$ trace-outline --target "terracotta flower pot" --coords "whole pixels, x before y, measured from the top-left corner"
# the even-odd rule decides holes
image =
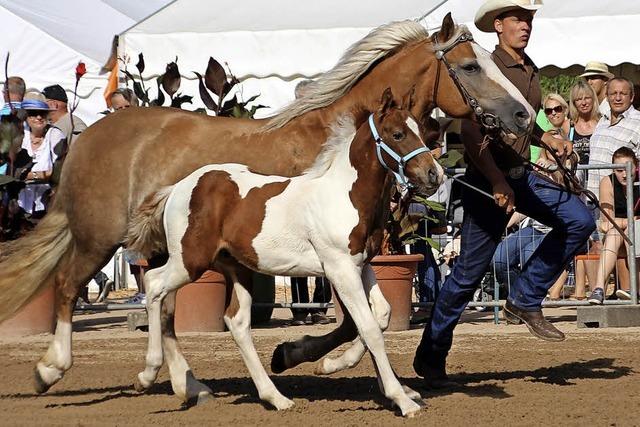
[[[35,297],[12,317],[0,324],[0,336],[18,336],[31,335],[45,333],[52,333],[55,328],[55,290],[54,286],[49,286]]]
[[[420,254],[411,254],[407,255],[380,255],[373,258],[371,264],[376,276],[379,288],[391,306],[391,314],[388,331],[409,330],[411,311],[411,302],[413,287],[413,279],[416,273],[418,263],[424,259],[424,256]],[[339,304],[335,304],[336,319],[337,323],[341,323],[343,318],[342,310],[340,308]]]
[[[218,332],[226,330],[223,318],[225,309],[226,286],[224,276],[216,271],[206,271],[198,280],[182,287],[178,292],[176,298],[175,321],[175,332]]]
[[[207,271],[196,281],[186,285],[179,290],[176,299],[175,328],[177,332],[211,332],[224,331],[226,327],[223,319],[225,308],[226,289],[224,276],[216,271]],[[253,290],[252,294],[253,302],[268,303],[273,303],[275,299],[275,277],[258,273],[254,273],[252,277],[253,283]],[[252,324],[266,323],[270,320],[274,307],[252,307]]]

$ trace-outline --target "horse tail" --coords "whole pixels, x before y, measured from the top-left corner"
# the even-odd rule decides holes
[[[72,238],[66,214],[62,211],[52,210],[42,219],[34,230],[19,239],[3,243],[0,249],[0,322],[8,318],[30,301],[33,296],[50,283],[63,257],[69,250],[72,244]]]
[[[147,196],[143,202],[134,213],[130,221],[124,243],[128,251],[133,251],[138,253],[148,259],[152,254],[166,251],[166,240],[163,219],[164,208],[174,186],[169,186]]]

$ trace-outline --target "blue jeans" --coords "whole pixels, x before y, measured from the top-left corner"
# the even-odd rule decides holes
[[[441,284],[441,274],[436,260],[431,247],[425,240],[418,240],[413,246],[412,253],[423,254],[424,260],[418,264],[418,284],[417,295],[420,302],[434,302],[438,295]],[[410,203],[408,213],[419,213],[427,216],[427,210],[424,205],[416,203]],[[430,237],[425,226],[426,221],[422,220],[419,224],[416,234]]]
[[[493,256],[492,265],[495,272],[495,277],[499,284],[513,284],[516,280],[526,262],[533,254],[535,250],[539,245],[546,234],[530,226],[520,229],[510,234],[503,240],[499,243]]]
[[[545,296],[565,266],[585,243],[595,228],[595,224],[590,212],[578,197],[559,188],[538,177],[528,170],[518,179],[506,178],[515,193],[515,206],[518,211],[552,228],[522,267],[522,272],[511,286],[508,299],[515,306],[526,311],[538,311]],[[471,189],[465,188],[463,194],[464,216],[461,239],[461,252],[450,274],[441,289],[433,309],[430,323],[425,329],[415,357],[428,363],[438,359],[443,361],[452,345],[453,331],[463,311],[473,295],[487,269],[508,221],[508,216],[503,209],[496,206],[493,200]],[[477,172],[468,171],[464,179],[473,185],[491,193],[491,185]]]

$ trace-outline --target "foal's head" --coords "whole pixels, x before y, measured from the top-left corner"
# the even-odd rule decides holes
[[[428,196],[434,193],[442,182],[444,173],[442,168],[434,158],[421,137],[421,131],[419,123],[409,111],[413,103],[413,89],[403,100],[402,106],[396,105],[390,87],[383,92],[380,109],[369,120],[374,122],[370,129],[376,140],[379,161],[395,175],[401,185],[407,183],[417,193]]]

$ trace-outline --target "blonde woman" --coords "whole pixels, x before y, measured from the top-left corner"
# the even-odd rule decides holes
[[[570,133],[570,122],[568,118],[569,106],[562,96],[556,93],[550,93],[545,96],[542,104],[543,110],[547,118],[553,127],[549,132],[556,137],[567,140],[571,140],[572,135]],[[555,163],[552,156],[543,149],[537,162],[541,167],[548,167]]]

